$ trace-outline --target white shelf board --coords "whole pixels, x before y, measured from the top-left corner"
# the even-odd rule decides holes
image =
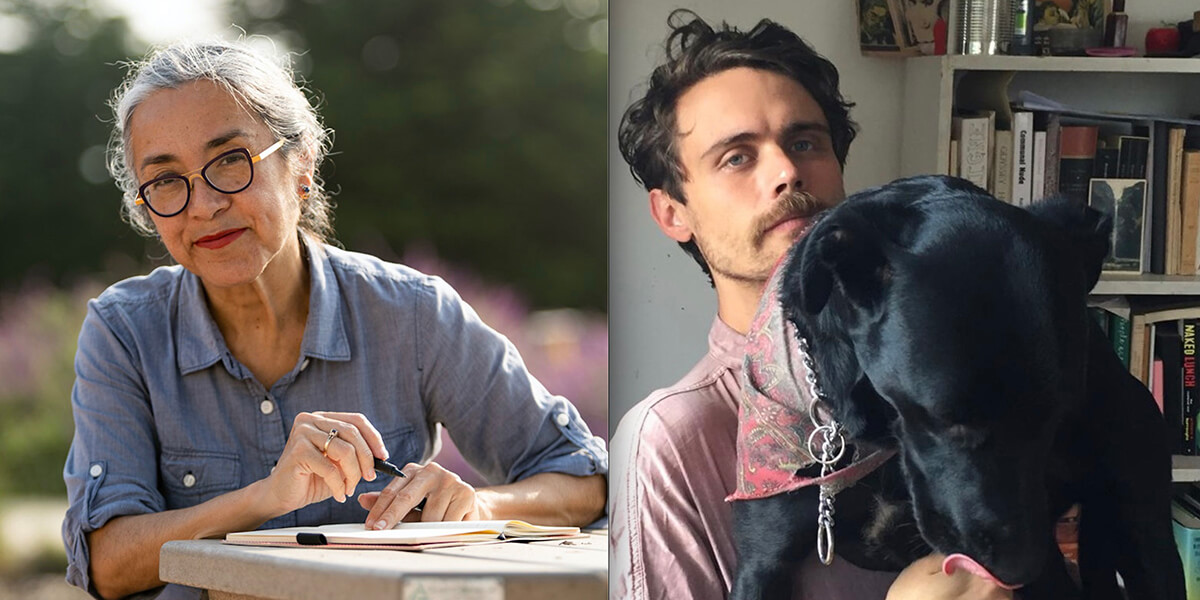
[[[1172,482],[1195,482],[1200,481],[1200,456],[1188,456],[1176,455],[1172,457]]]
[[[1143,274],[1132,275],[1109,274],[1103,274],[1092,291],[1092,295],[1200,295],[1200,277],[1194,276]]]
[[[1077,72],[1142,73],[1163,73],[1167,74],[1186,73],[1200,74],[1200,59],[1192,58],[1101,57],[1063,57],[954,55],[935,57],[919,57],[907,59],[917,61],[939,61],[943,70],[975,70]]]

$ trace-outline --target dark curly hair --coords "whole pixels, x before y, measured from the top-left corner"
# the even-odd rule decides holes
[[[619,148],[633,176],[646,190],[663,189],[673,198],[686,204],[682,186],[687,177],[678,156],[676,110],[678,98],[694,85],[707,77],[735,67],[748,67],[775,72],[793,79],[806,89],[822,109],[830,130],[834,151],[840,165],[844,167],[849,147],[857,132],[857,126],[848,115],[853,104],[845,100],[839,90],[839,75],[836,67],[789,29],[766,18],[744,33],[723,22],[716,30],[691,10],[677,9],[666,19],[671,32],[665,41],[666,61],[652,72],[645,95],[624,111],[618,132]],[[694,239],[679,245],[697,261],[711,281],[711,272]]]

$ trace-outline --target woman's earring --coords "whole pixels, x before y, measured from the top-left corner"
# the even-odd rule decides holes
[[[301,196],[302,199],[307,199],[310,194],[310,187],[307,185],[302,185],[300,189],[302,193]]]

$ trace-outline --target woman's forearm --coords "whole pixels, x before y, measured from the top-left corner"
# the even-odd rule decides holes
[[[155,513],[117,517],[87,535],[90,552],[91,581],[103,598],[118,598],[164,584],[158,577],[160,548],[166,541],[218,537],[232,531],[251,530],[277,515],[261,501],[264,496],[259,489],[264,482],[260,481],[246,487],[223,495],[193,507]]]
[[[582,477],[556,473],[541,473],[515,483],[477,489],[477,500],[484,509],[484,517],[492,519],[519,519],[538,524],[562,526],[586,526],[603,516],[607,491],[607,479],[602,474]]]

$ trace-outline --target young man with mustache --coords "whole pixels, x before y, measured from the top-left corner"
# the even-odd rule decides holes
[[[708,352],[677,384],[653,393],[624,416],[612,440],[610,590],[613,598],[725,598],[737,570],[730,508],[725,499],[736,487],[736,435],[745,335],[756,312],[764,286],[781,256],[806,230],[815,214],[845,199],[842,170],[857,127],[848,115],[851,104],[840,95],[838,70],[789,29],[765,19],[746,32],[722,25],[716,30],[690,11],[678,10],[670,15],[665,62],[654,70],[644,96],[625,110],[618,133],[621,151],[635,179],[649,192],[650,212],[658,227],[697,261],[717,292],[718,312],[710,330]],[[898,574],[863,570],[840,559],[828,567],[818,564],[815,551],[797,570],[794,598],[884,598]],[[920,560],[921,571],[906,574],[904,580],[924,598],[958,597],[958,590],[975,587],[973,582],[938,575]]]

